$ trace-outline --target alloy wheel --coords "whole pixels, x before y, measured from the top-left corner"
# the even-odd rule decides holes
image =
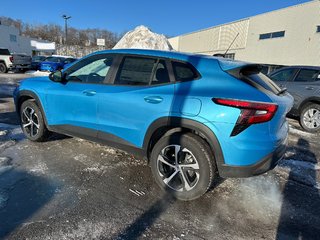
[[[34,109],[28,106],[26,107],[25,107],[22,113],[21,119],[22,123],[22,126],[25,131],[25,133],[32,137],[36,136],[38,134],[40,126],[39,121],[39,119]]]
[[[303,117],[303,121],[306,127],[308,127],[310,129],[315,129],[320,127],[320,112],[319,110],[314,108],[310,108],[304,113]]]
[[[157,159],[157,168],[159,174],[166,186],[174,190],[179,192],[192,190],[197,184],[199,180],[200,174],[198,161],[194,156],[191,151],[186,148],[183,148],[179,145],[169,145],[162,149]]]

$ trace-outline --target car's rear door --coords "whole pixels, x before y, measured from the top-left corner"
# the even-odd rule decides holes
[[[303,68],[299,70],[294,79],[287,84],[287,88],[290,93],[294,97],[295,105],[298,105],[306,99],[316,96],[320,89],[320,69],[315,68],[305,69]]]
[[[101,92],[98,107],[98,116],[101,131],[97,134],[101,140],[116,142],[122,144],[130,145],[141,148],[145,133],[149,125],[158,118],[169,115],[174,93],[174,84],[168,73],[168,65],[166,60],[149,57],[135,56],[119,56],[118,65],[113,78],[110,83],[101,87]]]
[[[97,108],[99,99],[99,95],[102,91],[101,87],[110,69],[113,59],[112,55],[99,54],[83,59],[63,73],[66,75],[66,82],[54,84],[55,85],[48,90],[47,98],[48,120],[50,125],[54,125],[56,129],[67,133],[84,136],[96,137],[98,128]]]
[[[286,88],[287,88],[288,83],[293,79],[296,74],[298,70],[297,68],[286,68],[281,70],[280,70],[270,74],[270,76],[269,76],[281,89]]]

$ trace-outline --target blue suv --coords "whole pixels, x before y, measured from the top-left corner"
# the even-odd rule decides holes
[[[146,50],[122,49],[97,52],[83,58],[65,70],[53,73],[48,77],[33,78],[23,81],[14,93],[16,108],[21,120],[22,129],[27,138],[33,141],[44,141],[52,131],[103,143],[145,156],[149,161],[155,180],[160,187],[168,191],[180,200],[189,200],[197,198],[204,194],[218,177],[246,177],[261,174],[273,168],[284,154],[288,133],[286,115],[293,105],[293,98],[261,73],[258,65],[201,55],[195,55],[172,52]]]

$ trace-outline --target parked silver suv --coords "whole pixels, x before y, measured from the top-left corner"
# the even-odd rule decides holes
[[[287,88],[288,92],[294,97],[294,106],[291,111],[290,114],[294,116],[298,116],[300,119],[300,125],[307,131],[311,132],[315,132],[320,130],[320,67],[302,66],[293,66],[291,67],[286,67],[271,73],[269,77],[282,88]]]

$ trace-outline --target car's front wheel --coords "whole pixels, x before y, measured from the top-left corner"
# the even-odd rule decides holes
[[[318,104],[310,103],[312,104],[308,104],[304,107],[303,108],[300,115],[300,124],[302,127],[304,129],[309,132],[316,132],[320,130],[320,105]]]
[[[150,162],[152,172],[157,183],[161,188],[167,191],[179,200],[193,200],[203,195],[210,187],[215,177],[217,177],[215,161],[214,157],[207,143],[203,139],[196,135],[189,133],[177,133],[172,135],[163,137],[157,142],[152,151]]]
[[[21,125],[23,132],[27,138],[33,141],[38,141],[36,142],[44,141],[47,139],[49,132],[46,127],[45,124],[42,112],[34,100],[25,100],[27,101],[23,102],[20,108],[20,115]]]

